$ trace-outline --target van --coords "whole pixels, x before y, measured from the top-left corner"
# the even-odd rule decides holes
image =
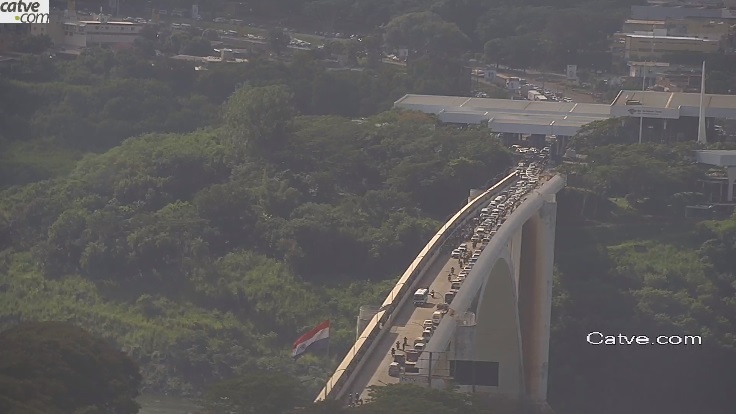
[[[388,371],[388,375],[392,377],[399,377],[401,372],[400,364],[396,362],[392,362],[389,366]]]
[[[440,311],[435,311],[432,316],[432,321],[434,325],[439,325],[440,322],[443,316],[442,312]]]
[[[445,293],[444,298],[445,303],[450,304],[453,300],[456,294],[456,291],[452,291]]]

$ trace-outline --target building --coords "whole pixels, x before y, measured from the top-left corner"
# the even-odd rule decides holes
[[[711,19],[687,18],[685,19],[668,19],[665,24],[667,31],[667,35],[672,36],[678,36],[695,37],[703,39],[717,40],[721,41],[727,39],[730,33],[730,24],[722,19],[715,20]]]
[[[619,33],[615,35],[617,45],[616,49],[622,53],[624,59],[628,61],[634,60],[658,60],[667,54],[680,53],[718,53],[722,48],[722,42],[718,40],[703,39],[691,37],[630,34]]]
[[[701,84],[701,73],[697,71],[680,70],[662,73],[658,75],[657,74],[655,87],[665,92],[679,92],[694,93],[699,92]]]
[[[128,44],[133,44],[140,34],[144,26],[131,22],[109,21],[106,16],[99,16],[94,20],[76,20],[75,15],[65,14],[57,14],[57,19],[51,18],[49,24],[31,24],[31,35],[48,35],[56,47],[64,49],[69,48],[76,49],[94,46]]]
[[[216,52],[219,52],[220,56],[208,56],[204,57],[187,55],[178,55],[170,57],[173,60],[191,62],[201,64],[194,69],[199,70],[206,70],[206,66],[209,64],[224,63],[245,63],[249,60],[235,56],[241,56],[245,51],[241,50],[239,51],[235,51],[231,49],[215,49]]]
[[[671,93],[648,91],[622,90],[611,104],[592,104],[480,98],[457,96],[406,95],[394,103],[394,107],[437,115],[438,121],[447,124],[485,125],[495,133],[555,137],[556,145],[564,149],[567,138],[573,136],[584,126],[592,122],[621,117],[638,127],[641,117],[647,142],[673,142],[691,140],[698,135],[701,95],[697,93]],[[710,136],[715,136],[715,119],[736,119],[736,95],[705,94],[703,101],[706,128]]]
[[[635,5],[631,7],[631,18],[638,20],[654,20],[683,19],[693,17],[712,19],[724,18],[724,15],[728,15],[729,9],[718,6],[692,6],[670,5]]]
[[[629,61],[628,65],[630,69],[629,72],[629,76],[635,78],[640,78],[644,77],[649,78],[655,78],[660,71],[669,67],[670,65],[669,63],[661,62],[645,62]]]
[[[650,32],[656,29],[665,29],[665,21],[661,20],[642,20],[630,19],[625,21],[622,27],[622,32],[625,33]]]

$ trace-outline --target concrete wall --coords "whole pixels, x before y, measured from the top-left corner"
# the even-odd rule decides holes
[[[475,344],[475,361],[499,362],[499,387],[475,387],[480,391],[484,390],[500,392],[504,394],[521,396],[524,392],[521,346],[521,334],[519,330],[519,316],[517,304],[516,285],[512,275],[512,270],[506,259],[499,259],[496,263],[488,276],[482,292],[478,310],[478,323],[476,327]]]
[[[518,306],[520,317],[520,325],[526,395],[536,400],[546,400],[547,390],[547,378],[550,331],[552,285],[554,258],[554,247],[556,212],[556,202],[547,200],[536,216],[534,216],[524,225],[522,246],[523,256],[526,260],[520,262]]]

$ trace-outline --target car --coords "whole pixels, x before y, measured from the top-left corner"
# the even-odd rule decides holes
[[[461,251],[458,249],[456,249],[452,251],[451,256],[452,258],[456,259],[460,258],[461,254]]]
[[[441,309],[437,311],[435,311],[432,316],[432,322],[435,326],[439,325],[440,322],[444,315]]]
[[[434,327],[433,321],[430,319],[428,319],[423,321],[422,325],[424,329],[433,329]]]

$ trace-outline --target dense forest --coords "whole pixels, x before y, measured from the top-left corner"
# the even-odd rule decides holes
[[[0,329],[35,320],[71,321],[125,352],[141,367],[143,392],[220,395],[254,382],[252,372],[271,372],[273,387],[294,386],[293,397],[313,396],[336,362],[313,354],[292,362],[287,350],[298,334],[326,317],[334,320],[333,353],[344,353],[354,339],[355,316],[360,305],[379,303],[394,281],[445,219],[463,204],[469,188],[481,187],[515,163],[514,155],[484,130],[444,128],[423,114],[389,111],[392,102],[404,93],[451,89],[429,61],[424,72],[388,67],[339,72],[327,71],[311,52],[297,55],[290,63],[262,58],[203,71],[149,55],[151,49],[143,46],[133,51],[89,50],[75,62],[27,56],[0,79],[0,293]],[[562,166],[570,185],[559,197],[550,383],[550,403],[560,413],[724,412],[734,378],[736,287],[735,262],[736,218],[708,222],[684,218],[684,205],[700,197],[693,183],[704,172],[689,158],[693,146],[631,145],[635,133],[616,120],[592,125],[574,138],[575,149],[588,155],[587,163]],[[584,341],[590,331],[648,335],[671,334],[703,335],[704,346],[672,348],[594,347]],[[388,387],[383,395],[409,394],[435,402],[447,412],[466,412],[467,397],[441,393],[430,398],[419,390]],[[397,405],[395,398],[356,409],[368,412]],[[117,358],[89,338],[85,343],[117,362]],[[6,331],[16,350],[23,333]]]
[[[132,57],[99,50],[70,63],[28,59],[17,70],[18,78],[4,82],[13,90],[15,105],[8,103],[1,114],[18,129],[3,129],[5,189],[2,194],[1,217],[2,321],[5,326],[27,319],[69,319],[112,341],[136,359],[143,368],[145,389],[195,393],[216,379],[267,367],[322,379],[330,363],[307,358],[293,365],[285,349],[298,333],[320,318],[333,317],[337,328],[332,345],[335,352],[347,349],[354,334],[354,314],[360,305],[379,303],[395,277],[467,195],[468,187],[481,186],[511,165],[511,154],[480,131],[436,130],[433,120],[423,115],[384,113],[364,120],[311,115],[312,89],[277,85],[272,77],[310,68],[257,61],[240,68],[239,78],[189,71],[180,77],[199,75],[194,83],[226,82],[220,96],[203,97],[190,90],[178,90],[154,76],[134,78],[125,70]],[[35,64],[43,65],[54,77],[28,79]],[[181,79],[166,76],[177,68],[166,68],[160,78],[172,83]],[[251,81],[234,93],[241,78]],[[199,104],[189,115],[180,108]],[[187,124],[167,120],[183,115]],[[330,76],[322,69],[315,76]]]

